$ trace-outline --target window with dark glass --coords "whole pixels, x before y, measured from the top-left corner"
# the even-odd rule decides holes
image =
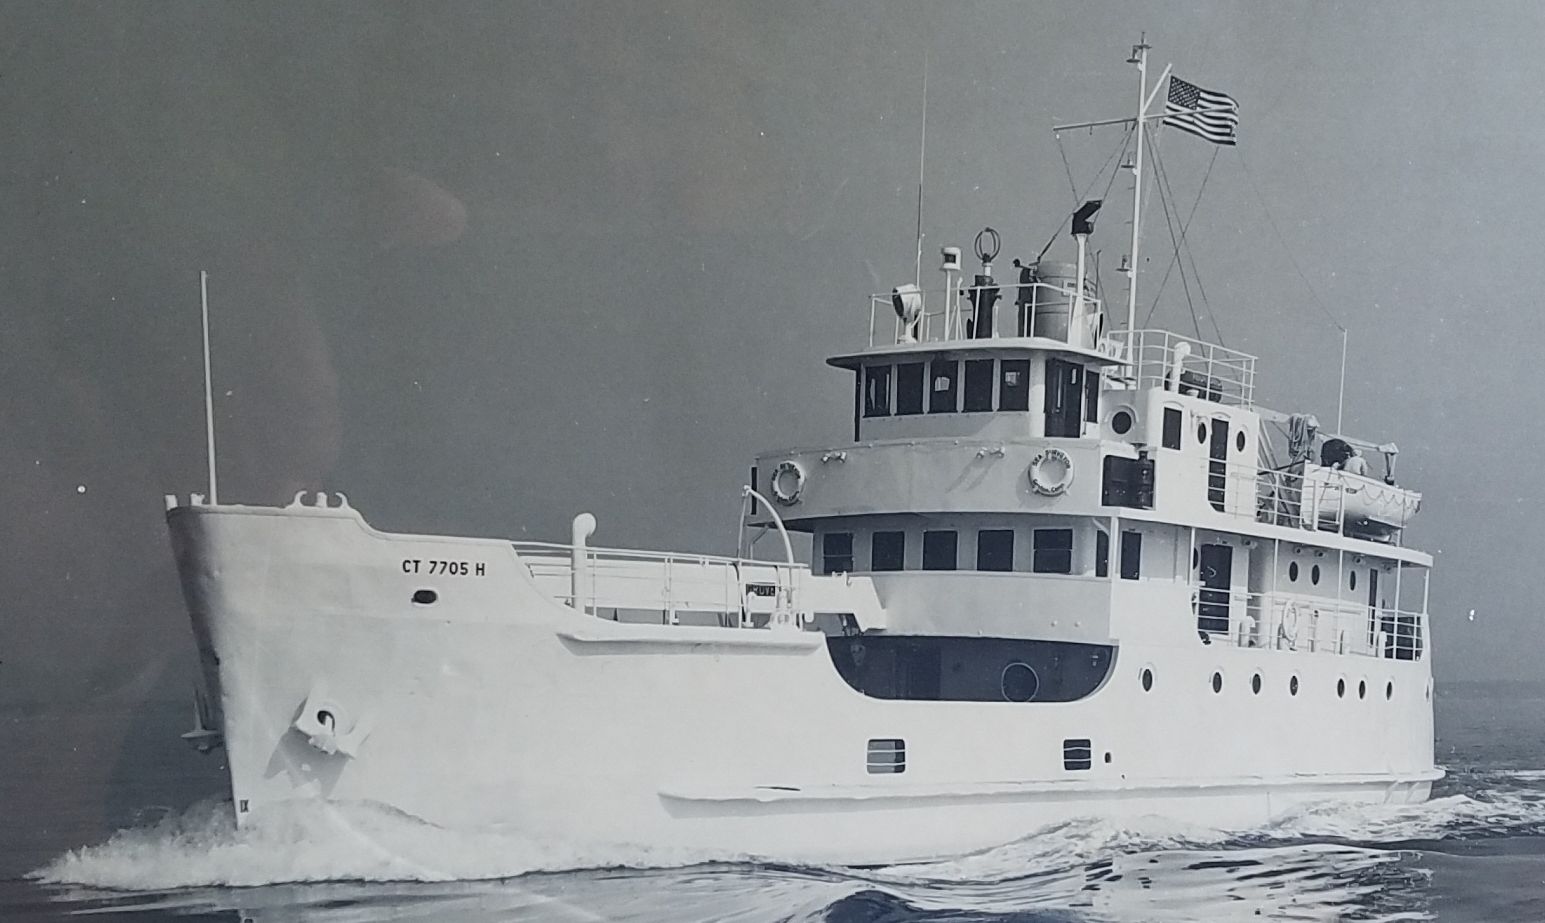
[[[1051,573],[1070,574],[1072,570],[1073,529],[1036,529],[1033,533],[1033,557],[1032,570],[1037,573]]]
[[[965,362],[963,402],[963,411],[968,412],[992,411],[994,359],[972,359]]]
[[[1109,575],[1110,535],[1103,531],[1096,531],[1096,547],[1095,572],[1097,577],[1105,577]]]
[[[1085,419],[1089,422],[1099,422],[1099,398],[1101,377],[1100,372],[1094,369],[1087,369],[1084,376]]]
[[[1121,535],[1120,556],[1120,578],[1128,580],[1140,579],[1141,567],[1142,533],[1137,531],[1123,531]]]
[[[998,409],[1006,411],[1027,411],[1029,407],[1029,375],[1030,361],[1025,359],[1003,359],[999,365],[999,396]]]
[[[1013,571],[1014,533],[1013,529],[984,529],[977,532],[977,571]]]
[[[877,531],[872,534],[871,543],[871,571],[898,571],[904,569],[905,547],[905,531]]]
[[[891,367],[887,365],[866,366],[865,379],[864,416],[869,417],[890,416],[890,385]]]
[[[895,411],[896,415],[908,415],[919,414],[923,412],[924,405],[925,363],[904,363],[896,365],[896,388]]]
[[[1181,449],[1181,433],[1183,420],[1181,411],[1177,408],[1165,407],[1163,413],[1163,425],[1162,444],[1165,449]]]
[[[853,552],[853,534],[848,532],[824,533],[822,540],[822,574],[841,573],[852,573],[854,559]]]
[[[923,532],[923,548],[922,569],[927,570],[955,570],[957,566],[957,533],[952,530],[932,530]]]
[[[929,363],[929,413],[952,413],[958,411],[958,390],[959,364],[957,360],[946,360],[938,359]]]

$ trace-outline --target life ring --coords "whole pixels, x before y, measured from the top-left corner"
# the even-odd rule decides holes
[[[1057,496],[1066,492],[1074,481],[1074,471],[1072,460],[1068,454],[1059,448],[1050,447],[1043,450],[1032,459],[1028,469],[1028,474],[1031,487],[1035,493],[1045,496]]]
[[[790,505],[798,501],[805,481],[805,473],[797,463],[787,459],[776,466],[771,476],[771,490],[776,501],[784,505]]]
[[[1299,627],[1299,613],[1296,603],[1289,601],[1285,606],[1279,624],[1279,633],[1288,648],[1296,650],[1297,638]]]

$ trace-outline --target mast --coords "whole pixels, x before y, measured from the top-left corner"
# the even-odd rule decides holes
[[[1147,52],[1150,48],[1143,33],[1128,62],[1137,65],[1139,77],[1137,101],[1138,105],[1134,127],[1136,138],[1136,149],[1134,165],[1134,176],[1128,298],[1126,326],[1127,336],[1127,362],[1135,374],[1135,321],[1139,258],[1144,147],[1144,121],[1148,101],[1146,79]]]

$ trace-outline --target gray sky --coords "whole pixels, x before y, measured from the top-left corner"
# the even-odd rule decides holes
[[[302,486],[344,490],[377,527],[560,539],[576,510],[596,512],[601,543],[725,551],[734,541],[738,486],[755,451],[844,440],[852,386],[823,357],[863,344],[868,293],[911,278],[922,58],[929,58],[927,254],[995,225],[1010,256],[1033,256],[1075,203],[1049,126],[1057,120],[1127,115],[1136,89],[1125,55],[1146,28],[1157,65],[1241,100],[1241,147],[1219,154],[1189,235],[1212,317],[1229,345],[1261,354],[1260,398],[1334,421],[1339,338],[1292,262],[1351,333],[1346,429],[1402,445],[1401,480],[1428,493],[1413,541],[1440,554],[1432,598],[1440,678],[1534,678],[1545,633],[1527,586],[1545,543],[1545,514],[1536,469],[1545,396],[1522,372],[1539,364],[1540,235],[1545,8],[1535,4],[1076,3],[12,4],[0,5],[0,426],[0,588],[0,701],[183,694],[194,669],[161,515],[161,494],[204,489],[196,270],[210,270],[224,500],[281,503]],[[1176,198],[1189,209],[1213,148],[1171,133],[1161,148]],[[1111,269],[1126,249],[1126,201],[1119,183],[1093,240]],[[1089,182],[1116,136],[1065,138],[1077,183]],[[1155,198],[1144,249],[1150,298],[1171,251]],[[1177,279],[1170,280],[1153,321],[1183,331],[1192,323]]]

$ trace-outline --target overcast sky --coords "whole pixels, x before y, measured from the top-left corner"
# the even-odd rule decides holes
[[[1401,444],[1400,479],[1427,494],[1413,541],[1439,554],[1432,596],[1439,678],[1536,678],[1545,635],[1530,585],[1545,545],[1539,466],[1545,395],[1526,369],[1540,367],[1541,116],[1545,114],[1545,6],[1435,3],[973,3],[9,4],[0,5],[0,499],[0,701],[183,694],[195,668],[161,516],[163,493],[204,489],[197,270],[210,270],[224,500],[277,503],[303,486],[344,490],[378,528],[562,539],[575,511],[593,510],[602,543],[722,551],[733,545],[738,487],[757,450],[846,439],[852,384],[823,358],[864,343],[868,293],[911,278],[923,58],[929,58],[927,254],[993,224],[1009,256],[1033,257],[1076,202],[1050,126],[1060,120],[1127,115],[1135,92],[1129,46],[1147,29],[1155,64],[1241,101],[1240,145],[1214,162],[1189,235],[1202,288],[1191,297],[1229,345],[1261,354],[1259,398],[1334,420],[1339,334],[1326,312],[1350,329],[1347,431]],[[1214,148],[1170,132],[1160,151],[1175,198],[1189,210]],[[1092,239],[1109,271],[1128,247],[1123,179]],[[1063,138],[1076,185],[1092,182],[1118,134]],[[1156,198],[1143,249],[1150,297],[1171,251]],[[1170,279],[1152,320],[1185,331],[1193,323],[1178,279]]]

